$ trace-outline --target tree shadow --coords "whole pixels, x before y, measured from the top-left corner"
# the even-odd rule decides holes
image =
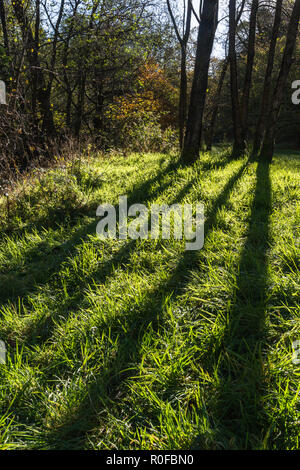
[[[118,266],[122,266],[122,269],[126,269],[130,262],[133,253],[137,248],[138,240],[130,240],[121,245],[120,247],[112,257],[100,265],[99,269],[92,271],[79,282],[77,278],[73,285],[67,286],[68,291],[72,292],[72,295],[68,296],[66,300],[59,305],[59,309],[46,318],[41,317],[39,321],[34,320],[32,324],[27,323],[27,328],[26,343],[31,345],[37,345],[42,343],[48,339],[51,335],[57,318],[66,318],[69,312],[74,310],[77,311],[82,307],[86,299],[83,293],[85,287],[91,283],[105,283],[113,276]],[[181,188],[174,200],[169,203],[171,205],[176,202],[180,202],[189,191],[194,184],[194,181],[190,181]]]
[[[121,387],[125,380],[132,376],[141,360],[141,347],[144,331],[151,325],[153,331],[157,331],[163,324],[163,312],[166,299],[172,296],[173,300],[179,297],[184,291],[189,281],[189,275],[193,269],[197,269],[198,263],[198,253],[193,251],[185,251],[174,270],[166,281],[161,283],[154,291],[150,292],[141,306],[134,306],[134,310],[127,319],[126,332],[120,330],[119,325],[109,325],[109,335],[112,340],[118,339],[118,344],[116,352],[101,374],[97,376],[88,387],[87,398],[83,400],[76,412],[71,415],[64,423],[44,436],[45,441],[51,449],[80,449],[84,447],[87,433],[97,425],[97,415],[104,409],[110,407],[111,401],[117,397]],[[241,177],[247,166],[247,161],[229,180],[213,204],[205,224],[205,231],[206,235],[212,230],[218,211],[227,200],[236,183]]]
[[[21,269],[11,271],[10,273],[0,274],[0,306],[9,301],[14,302],[18,297],[23,297],[34,292],[40,287],[46,284],[53,275],[58,272],[66,259],[75,255],[78,246],[88,239],[88,236],[96,233],[97,220],[93,220],[92,222],[80,228],[68,239],[61,244],[51,248],[44,240],[26,253],[26,260]],[[170,173],[176,172],[180,165],[180,160],[170,161],[166,168],[161,168],[153,177],[137,186],[128,194],[128,204],[139,203],[144,203],[148,200],[156,197],[163,191],[172,185],[172,180],[162,184],[163,179]],[[47,228],[44,224],[45,221],[42,219],[35,222],[35,227],[40,229]],[[151,185],[158,184],[157,189],[153,191]],[[69,225],[66,229],[71,228]]]
[[[21,268],[15,270],[0,272],[0,309],[6,302],[13,302],[21,297],[25,297],[35,292],[49,281],[60,269],[63,263],[69,258],[75,255],[77,247],[87,240],[90,235],[95,234],[96,230],[97,221],[95,220],[90,223],[79,228],[74,234],[59,245],[52,247],[45,241],[39,243],[31,249],[26,252],[26,259]],[[178,170],[181,166],[181,162],[178,158],[177,160],[171,160],[167,166],[162,168],[151,178],[138,185],[128,195],[128,205],[136,203],[144,203],[155,198],[172,186],[173,179],[163,184],[163,180],[169,175],[174,173],[174,179]],[[229,162],[222,158],[211,163],[203,163],[201,170],[206,171],[223,168]],[[42,229],[47,227],[44,218],[35,222],[34,228]],[[121,259],[127,248],[120,248],[120,253],[116,255],[116,261]],[[152,185],[157,185],[156,189],[152,189]],[[65,230],[73,228],[68,225]],[[183,188],[183,193],[186,192],[187,188]],[[180,200],[181,196],[179,193],[178,197]],[[78,223],[78,216],[76,220]]]
[[[216,442],[220,443],[221,447],[228,449],[251,449],[259,447],[268,429],[267,419],[265,415],[262,400],[265,384],[263,365],[263,356],[266,343],[265,323],[268,297],[268,259],[267,255],[269,247],[269,220],[271,212],[271,187],[268,163],[260,161],[257,166],[255,195],[252,203],[251,214],[247,236],[240,258],[236,289],[228,313],[228,318],[221,348],[217,351],[215,365],[219,360],[218,371],[219,380],[218,402],[213,413],[213,418],[217,428]],[[195,442],[195,448],[201,448],[201,435]]]

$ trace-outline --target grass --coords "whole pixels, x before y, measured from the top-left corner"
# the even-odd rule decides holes
[[[155,154],[105,158],[83,158],[75,164],[41,172],[18,186],[12,194],[2,199],[0,253],[0,337],[8,347],[7,364],[0,366],[1,383],[0,388],[0,449],[299,449],[299,365],[292,363],[293,342],[300,339],[299,302],[299,155],[280,153],[271,165],[250,163],[245,159],[230,161],[226,152],[206,154],[191,168],[181,168],[175,156]],[[206,212],[204,248],[197,252],[184,251],[184,242],[175,240],[101,241],[96,236],[96,207],[103,202],[116,204],[121,194],[128,194],[129,203],[166,203],[203,201]]]

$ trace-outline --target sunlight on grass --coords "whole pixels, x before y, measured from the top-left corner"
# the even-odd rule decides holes
[[[0,405],[3,417],[0,423],[0,448],[61,449],[295,449],[299,447],[299,366],[292,363],[292,342],[300,338],[299,303],[299,172],[300,160],[296,155],[277,155],[272,166],[227,159],[227,151],[204,156],[191,168],[180,167],[175,156],[152,154],[125,157],[83,159],[79,166],[50,170],[9,196],[9,218],[5,199],[2,203],[0,251],[1,314],[0,337],[8,347],[8,364],[1,367]],[[185,252],[183,242],[174,240],[112,241],[105,243],[96,238],[96,206],[104,202],[116,204],[121,194],[127,194],[130,202],[152,203],[203,202],[206,209],[205,246],[200,252]]]

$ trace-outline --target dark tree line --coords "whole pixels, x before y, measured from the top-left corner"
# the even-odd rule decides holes
[[[233,146],[232,157],[238,157],[244,154],[249,143],[252,139],[252,155],[257,156],[261,159],[272,160],[274,149],[275,130],[277,125],[296,45],[299,20],[299,0],[292,2],[269,2],[266,10],[266,3],[255,0],[250,2],[229,0],[228,5],[228,53],[223,62],[213,103],[210,116],[210,122],[206,127],[206,149],[211,150],[215,127],[219,109],[222,90],[229,65],[230,70],[231,110],[233,126]],[[198,158],[205,127],[204,119],[207,94],[207,85],[209,77],[209,65],[216,32],[218,13],[218,2],[210,1],[201,2],[198,19],[199,23],[196,55],[192,81],[192,85],[182,153],[182,160],[190,164]],[[249,127],[249,112],[251,93],[253,86],[253,71],[255,63],[256,43],[259,36],[259,26],[258,21],[262,9],[273,16],[274,20],[269,44],[265,44],[267,62],[259,106],[260,110],[257,120],[255,134],[250,136]],[[281,64],[277,73],[277,78],[273,75],[276,46],[282,24],[282,10],[284,6],[285,12],[285,44],[280,58]],[[242,51],[246,58],[242,78],[239,60]],[[247,31],[246,37],[241,48],[241,30]],[[183,140],[183,120],[181,120],[180,130],[180,145]],[[168,1],[168,5],[173,24],[177,27]]]
[[[25,165],[38,154],[49,155],[51,145],[56,147],[67,138],[74,137],[78,140],[90,137],[103,146],[117,144],[114,123],[109,116],[109,109],[119,97],[147,93],[139,84],[142,80],[141,72],[149,63],[164,73],[171,87],[177,88],[177,79],[173,78],[172,68],[179,55],[175,37],[168,21],[165,9],[157,0],[62,0],[54,3],[47,0],[0,0],[0,79],[5,81],[7,86],[8,108],[0,117],[0,153],[9,147],[13,157]],[[166,113],[173,114],[171,98],[165,97]],[[156,101],[162,97],[153,96],[149,108],[155,109]]]

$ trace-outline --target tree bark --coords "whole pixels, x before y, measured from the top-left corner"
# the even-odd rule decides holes
[[[186,48],[183,45],[181,55],[181,69],[180,90],[179,113],[179,140],[180,150],[183,147],[184,133],[187,115],[187,82],[186,59]]]
[[[69,51],[70,42],[73,35],[74,29],[74,21],[77,14],[77,10],[79,5],[80,0],[76,0],[73,7],[73,11],[70,24],[65,42],[62,59],[63,76],[66,87],[67,98],[66,103],[66,127],[71,131],[71,117],[72,105],[73,93],[68,75],[67,70]]]
[[[238,84],[237,63],[235,42],[236,32],[236,0],[230,0],[229,5],[229,51],[231,92],[232,110],[232,114],[234,133],[234,141],[232,155],[234,158],[239,156],[244,153],[245,149],[245,142],[243,139],[243,132],[239,97]]]
[[[39,61],[38,57],[39,53],[39,42],[40,20],[40,0],[35,0],[35,34],[33,42],[34,47],[32,54],[33,55],[32,60],[32,65],[34,62],[34,68],[32,73],[33,77],[32,88],[32,103],[31,103],[33,115],[37,125],[36,109],[37,99],[37,94],[39,74],[38,70],[39,66]]]
[[[276,5],[275,15],[269,51],[268,55],[268,59],[264,82],[262,98],[260,112],[256,128],[253,145],[252,152],[252,157],[256,157],[260,149],[262,141],[266,126],[266,122],[268,117],[271,87],[272,73],[274,65],[274,61],[276,46],[279,30],[281,20],[282,8],[283,0],[277,0]]]
[[[224,61],[216,93],[214,100],[214,104],[210,123],[207,135],[206,144],[206,150],[209,151],[211,150],[214,133],[215,124],[217,117],[219,108],[222,89],[229,63],[229,61],[228,56]]]
[[[9,48],[9,44],[7,28],[6,19],[5,8],[3,0],[0,0],[0,16],[3,33],[3,36],[4,44],[7,56],[11,55],[10,54]]]
[[[220,103],[220,99],[223,86],[229,63],[229,56],[227,55],[223,64],[223,65],[218,85],[216,95],[214,101],[214,105],[211,119],[208,131],[206,143],[206,150],[211,151],[214,134],[214,130],[217,117]],[[236,26],[237,26],[244,10],[245,4],[245,0],[242,0],[240,8],[236,20]]]
[[[199,156],[202,131],[202,125],[205,102],[208,82],[208,73],[211,54],[217,25],[218,13],[218,0],[204,0],[198,34],[196,58],[189,110],[183,149],[181,156],[183,163],[190,164],[196,161]]]
[[[187,73],[186,69],[187,57],[187,46],[190,34],[191,26],[192,4],[191,0],[188,0],[186,19],[184,27],[183,35],[181,38],[172,9],[169,0],[167,0],[167,5],[168,9],[174,28],[177,38],[180,44],[181,50],[181,63],[180,86],[179,113],[178,119],[179,129],[179,140],[180,150],[183,146],[184,132],[186,122],[187,114]]]
[[[256,27],[258,9],[259,5],[259,0],[253,0],[252,2],[250,18],[249,33],[248,45],[247,60],[246,71],[243,91],[241,107],[242,129],[242,138],[244,142],[246,142],[247,136],[248,114],[250,93],[252,82],[253,64],[254,66],[255,49]]]
[[[15,0],[13,3],[13,8],[18,22],[22,32],[24,42],[26,45],[26,52],[27,58],[32,70],[32,74],[33,84],[37,83],[36,96],[41,112],[43,124],[43,130],[45,134],[49,138],[53,137],[56,133],[53,117],[50,105],[50,100],[46,88],[46,84],[44,75],[41,69],[39,58],[36,52],[36,46],[32,31],[21,0]],[[37,73],[37,79],[35,78]]]
[[[78,96],[76,110],[76,116],[74,130],[75,135],[78,140],[79,140],[82,123],[84,108],[85,95],[86,79],[85,72],[81,72],[79,81]]]
[[[286,44],[280,70],[275,90],[274,91],[272,103],[269,115],[269,118],[259,158],[266,161],[271,162],[273,158],[274,150],[274,141],[276,124],[279,116],[284,92],[289,73],[293,60],[293,54],[297,37],[300,14],[300,0],[296,0],[293,9],[288,28],[286,40]]]

